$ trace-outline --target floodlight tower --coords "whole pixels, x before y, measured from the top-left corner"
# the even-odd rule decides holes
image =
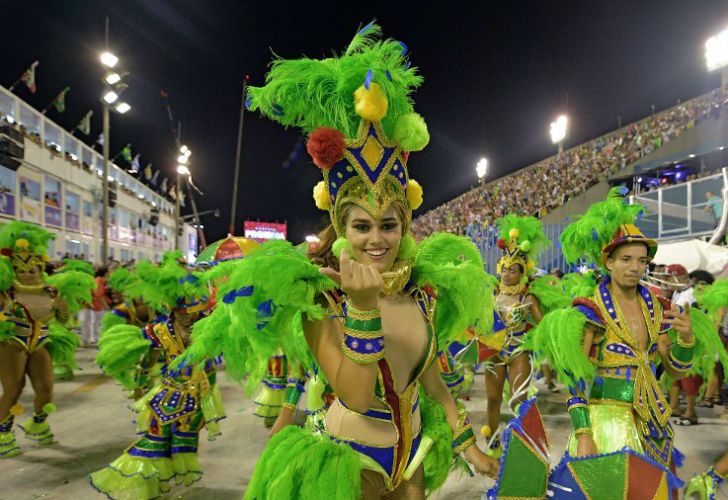
[[[563,144],[567,134],[568,123],[568,119],[566,115],[560,115],[555,121],[550,124],[550,135],[552,143],[558,145],[558,151],[559,155],[563,153]]]

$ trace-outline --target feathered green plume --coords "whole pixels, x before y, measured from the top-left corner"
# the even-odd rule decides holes
[[[128,283],[133,279],[133,275],[132,271],[124,267],[120,267],[115,270],[109,275],[108,284],[112,289],[126,297],[124,293],[125,288]]]
[[[89,262],[77,259],[64,259],[60,268],[55,273],[62,273],[68,271],[76,271],[85,273],[93,277],[95,275],[93,265]]]
[[[325,308],[315,303],[316,296],[335,287],[335,283],[320,273],[318,266],[311,264],[305,256],[287,242],[272,241],[263,245],[244,259],[229,262],[229,278],[219,283],[216,296],[216,307],[209,317],[198,322],[193,326],[192,343],[178,363],[191,364],[221,353],[225,356],[228,376],[239,382],[249,372],[247,387],[250,392],[264,376],[266,360],[281,347],[291,363],[301,363],[305,368],[310,368],[310,354],[302,331],[302,318],[319,319],[325,315]]]
[[[388,101],[388,112],[381,122],[387,137],[393,137],[395,123],[399,117],[413,112],[413,103],[410,94],[424,81],[414,68],[409,66],[405,45],[395,40],[376,41],[381,35],[381,28],[372,22],[359,31],[343,55],[320,60],[305,58],[289,60],[278,58],[273,61],[264,87],[248,87],[248,108],[253,111],[258,110],[267,117],[285,126],[299,127],[308,133],[319,127],[329,127],[337,129],[348,137],[356,137],[360,121],[354,110],[354,91],[364,83],[371,71],[371,81],[380,86]]]
[[[597,282],[594,276],[594,273],[590,271],[584,274],[577,272],[566,274],[561,280],[562,290],[572,299],[580,297],[587,298],[592,297],[597,286]]]
[[[68,270],[61,273],[56,273],[50,276],[46,280],[47,284],[56,288],[60,297],[68,304],[71,314],[75,315],[84,305],[92,303],[92,291],[97,286],[93,276],[81,271]]]
[[[96,363],[100,365],[104,373],[114,378],[122,384],[125,388],[130,389],[134,388],[133,371],[142,357],[151,348],[152,342],[146,339],[140,327],[129,325],[117,325],[106,331],[99,341],[99,351],[96,357]]]
[[[728,366],[728,355],[718,333],[716,325],[705,312],[692,308],[690,311],[691,327],[696,340],[693,362],[693,373],[700,374],[706,381],[712,376],[716,361],[720,361],[723,366]]]
[[[468,328],[473,327],[478,335],[491,330],[493,319],[493,288],[496,280],[485,273],[481,256],[477,248],[466,238],[447,233],[438,233],[427,238],[420,244],[415,259],[411,277],[412,281],[419,287],[431,286],[437,294],[435,318],[435,328],[438,341],[438,349],[442,350],[454,340],[461,339]]]
[[[523,345],[521,349],[534,351],[538,356],[542,356],[547,358],[552,368],[556,370],[559,380],[567,386],[575,387],[578,382],[592,380],[595,375],[595,367],[584,354],[583,343],[586,317],[575,308],[567,308],[565,309],[558,309],[546,315],[542,320],[530,333],[527,340]]]
[[[425,478],[425,485],[428,496],[444,484],[453,463],[452,444],[452,430],[449,425],[444,407],[427,396],[424,391],[420,389],[420,407],[423,435],[432,439],[432,446],[426,456],[423,463]]]
[[[9,289],[12,287],[15,276],[14,270],[11,263],[9,259],[5,258],[0,258],[0,291],[4,291]]]
[[[358,500],[361,496],[360,480],[362,467],[360,457],[349,445],[336,443],[327,436],[313,433],[296,426],[287,426],[271,438],[256,464],[255,469],[246,489],[244,499],[249,500],[281,500],[317,499]]]
[[[121,292],[126,300],[143,300],[145,291],[149,288],[149,282],[153,276],[157,274],[157,266],[148,260],[144,260],[137,263],[130,275],[126,275],[126,271],[121,271],[121,267],[111,274],[109,283],[112,288]],[[120,270],[122,274],[117,274]]]
[[[708,311],[713,316],[716,321],[720,319],[720,315],[722,314],[724,309],[728,311],[728,278],[718,278],[713,284],[706,286],[699,290],[695,289],[695,297],[700,307]]]
[[[532,216],[519,216],[512,214],[507,214],[506,216],[499,218],[496,222],[499,228],[499,238],[507,242],[511,241],[510,234],[513,229],[518,230],[518,235],[516,241],[521,251],[529,255],[530,259],[535,259],[545,251],[551,244],[543,231],[542,221]]]
[[[620,225],[627,224],[634,224],[635,220],[644,212],[642,205],[628,204],[624,199],[625,187],[619,186],[611,189],[606,200],[598,203],[592,204],[587,213],[567,226],[560,238],[563,253],[567,263],[574,264],[582,258],[598,266],[603,267],[601,252],[603,248],[611,242]]]
[[[538,299],[542,313],[546,314],[554,310],[571,306],[571,298],[564,292],[559,279],[556,276],[548,275],[535,279],[529,286],[528,293],[532,295]]]
[[[101,337],[107,330],[114,326],[127,324],[127,320],[120,316],[111,312],[106,312],[102,318],[99,337]]]
[[[206,280],[201,279],[202,274],[197,272],[190,272],[177,262],[175,253],[167,253],[159,266],[140,262],[137,266],[134,273],[134,279],[127,282],[124,289],[126,298],[142,298],[145,303],[157,311],[168,311],[178,305],[178,299],[186,300],[199,298],[209,294]]]
[[[49,324],[48,335],[51,341],[46,344],[46,348],[49,352],[52,358],[54,365],[72,368],[74,370],[77,366],[75,359],[75,353],[80,344],[79,336],[75,333],[69,330],[53,319]]]
[[[56,235],[35,224],[15,220],[7,223],[0,227],[0,248],[9,248],[16,252],[24,248],[24,243],[18,244],[18,240],[24,240],[28,242],[27,249],[33,253],[40,255],[46,255],[49,243],[54,239]]]

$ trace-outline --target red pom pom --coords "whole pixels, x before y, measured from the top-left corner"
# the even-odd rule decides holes
[[[12,255],[13,252],[11,248],[5,247],[1,249],[0,250],[0,254],[7,257],[13,256]]]
[[[434,299],[438,298],[437,297],[437,293],[431,285],[427,284],[422,289],[428,296]]]
[[[505,240],[501,238],[497,242],[497,247],[503,250],[506,248],[506,244]]]
[[[327,170],[343,158],[345,145],[343,134],[337,130],[332,128],[321,127],[314,130],[309,136],[307,144],[307,150],[314,162],[319,168]]]

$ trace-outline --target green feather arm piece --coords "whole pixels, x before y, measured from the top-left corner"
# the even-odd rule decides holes
[[[453,341],[463,339],[467,329],[472,327],[476,334],[483,334],[492,330],[493,316],[493,290],[496,280],[485,273],[481,256],[477,248],[466,238],[447,233],[437,233],[427,238],[419,245],[412,272],[411,278],[415,285],[421,288],[429,285],[434,289],[437,295],[435,315],[435,328],[439,350],[443,350]]]
[[[64,300],[68,305],[72,315],[76,314],[83,305],[91,303],[92,297],[92,291],[95,287],[96,283],[93,276],[81,271],[73,271],[69,270],[61,273],[57,273],[50,276],[45,280],[47,284],[56,288],[60,298]]]
[[[720,321],[723,312],[728,309],[728,278],[719,278],[712,284],[701,289],[695,289],[695,297],[700,307],[708,312],[716,322]]]
[[[4,291],[10,289],[12,286],[15,278],[15,274],[11,263],[9,259],[4,257],[0,257],[0,291]]]
[[[584,298],[592,297],[597,285],[593,272],[588,272],[583,274],[578,272],[566,274],[561,280],[562,289],[572,300],[579,297]]]
[[[410,65],[401,43],[390,39],[375,41],[382,33],[378,25],[371,23],[357,34],[344,55],[321,59],[302,58],[289,60],[277,58],[273,61],[264,86],[248,88],[249,107],[251,111],[259,111],[267,117],[285,126],[294,126],[309,132],[319,127],[335,128],[350,138],[356,136],[360,120],[354,110],[354,93],[364,82],[368,72],[372,72],[372,81],[380,86],[388,101],[388,111],[381,123],[387,136],[392,138],[397,118],[413,112],[413,101],[410,95],[424,81]]]
[[[560,381],[569,387],[576,387],[579,381],[593,380],[595,373],[595,367],[584,353],[583,345],[584,337],[584,328],[587,321],[586,317],[575,308],[557,309],[545,315],[541,322],[533,329],[521,349],[532,350],[539,356],[545,357],[551,366],[555,370]]]
[[[127,324],[127,320],[117,315],[112,312],[106,312],[102,318],[100,332],[100,336],[103,336],[104,333],[112,327],[118,325],[123,325]]]
[[[538,300],[543,314],[546,314],[557,309],[567,308],[571,306],[571,299],[566,293],[561,286],[560,280],[554,276],[544,276],[534,280],[529,286],[528,290],[528,294],[532,295]]]
[[[641,205],[633,204],[627,204],[623,198],[623,187],[614,187],[610,191],[606,200],[591,205],[587,213],[568,225],[563,232],[560,238],[562,250],[566,261],[570,264],[575,264],[582,258],[598,266],[603,266],[601,255],[602,248],[610,242],[618,230],[620,225],[633,223],[644,210]]]
[[[61,267],[55,272],[60,273],[68,271],[75,271],[82,272],[89,275],[93,277],[95,275],[93,265],[89,262],[77,259],[64,259]]]
[[[719,335],[715,324],[708,314],[695,308],[690,309],[691,326],[696,342],[693,355],[693,367],[690,373],[701,376],[707,381],[713,373],[716,361],[716,354],[722,366],[728,366],[728,356]]]
[[[428,496],[443,485],[453,464],[452,442],[453,438],[453,433],[447,420],[447,416],[444,407],[426,395],[425,391],[420,389],[420,407],[423,435],[432,439],[432,445],[423,462],[425,478],[425,486]]]
[[[141,328],[125,324],[111,327],[99,340],[99,351],[96,357],[96,363],[100,365],[104,373],[114,378],[126,388],[130,389],[134,388],[133,372],[142,358],[151,348],[152,342],[146,338]]]
[[[253,389],[263,376],[267,359],[281,348],[291,363],[301,363],[307,370],[311,365],[311,357],[304,337],[302,323],[304,319],[322,319],[327,309],[316,303],[316,299],[322,292],[334,289],[336,284],[320,272],[319,267],[313,264],[288,242],[273,241],[264,244],[246,258],[232,261],[227,280],[220,282],[216,294],[216,305],[209,317],[194,324],[191,345],[173,367],[181,364],[191,364],[222,353],[225,359],[228,376],[239,382],[250,371],[247,388]]]
[[[65,327],[57,321],[54,320],[49,323],[48,335],[51,340],[45,345],[50,354],[54,365],[66,367],[73,369],[77,367],[75,360],[75,354],[80,344],[80,340],[78,335]]]

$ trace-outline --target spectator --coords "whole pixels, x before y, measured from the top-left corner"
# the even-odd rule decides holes
[[[716,195],[713,192],[709,191],[705,194],[707,201],[704,211],[708,212],[713,214],[714,220],[714,227],[718,225],[721,219],[723,210],[723,202],[722,198]]]
[[[92,303],[86,308],[81,311],[82,333],[82,343],[84,347],[90,347],[94,345],[98,342],[98,331],[101,325],[101,319],[108,305],[107,291],[108,267],[100,267],[95,274],[96,286],[92,293]]]

